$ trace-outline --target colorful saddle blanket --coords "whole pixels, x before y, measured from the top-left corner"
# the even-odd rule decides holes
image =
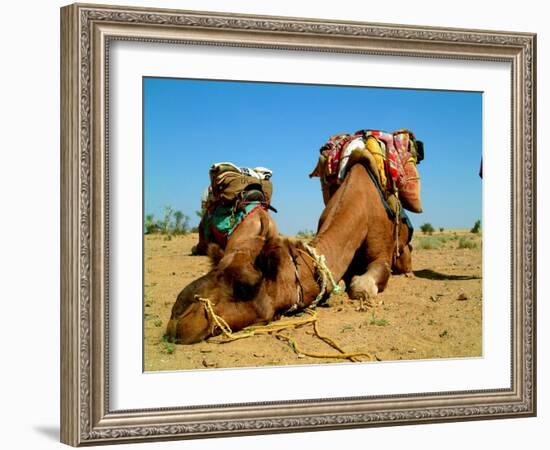
[[[376,130],[360,130],[353,134],[339,134],[330,137],[328,141],[321,149],[321,154],[324,159],[324,168],[323,179],[330,184],[340,184],[353,164],[363,159],[368,160],[369,168],[375,172],[378,183],[388,195],[398,193],[403,206],[413,212],[422,212],[420,193],[420,178],[416,166],[423,158],[423,146],[421,141],[417,141],[411,131],[405,129],[401,129],[392,133]]]
[[[251,203],[242,204],[237,208],[233,205],[225,205],[221,204],[205,212],[203,223],[205,240],[209,241],[213,241],[225,248],[227,241],[231,235],[243,221],[247,217],[254,211],[259,208],[266,208],[261,202],[249,202]]]

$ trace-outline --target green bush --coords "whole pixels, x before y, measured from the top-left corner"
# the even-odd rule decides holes
[[[296,236],[299,238],[304,239],[310,239],[314,237],[315,233],[314,231],[308,229],[304,229],[297,232]]]
[[[389,325],[389,321],[383,318],[381,319],[376,318],[374,310],[373,309],[372,314],[369,322],[371,326],[372,325],[377,326],[382,326],[384,327]]]
[[[434,249],[440,249],[443,243],[444,242],[440,239],[433,237],[421,237],[423,238],[418,238],[414,246],[415,248],[431,250]]]
[[[149,234],[154,233],[158,231],[158,226],[154,219],[154,215],[153,214],[149,214],[145,216],[144,228],[144,232],[145,234]]]
[[[472,233],[477,234],[479,233],[481,228],[481,224],[480,220],[477,220],[474,225],[472,229],[469,231]]]
[[[184,214],[180,211],[175,211],[174,214],[174,218],[175,220],[173,230],[174,234],[185,234],[189,232],[189,217]]]
[[[163,219],[155,220],[154,215],[150,214],[146,215],[144,225],[144,234],[159,233],[164,234],[166,239],[170,240],[172,235],[185,234],[189,232],[190,228],[190,218],[180,211],[176,211],[170,206],[168,205],[164,207],[164,215]]]
[[[420,230],[425,234],[429,234],[431,235],[434,231],[434,230],[433,226],[429,223],[423,223],[425,224],[421,225]]]
[[[478,246],[477,242],[471,239],[465,237],[461,237],[458,244],[458,249],[476,249]]]

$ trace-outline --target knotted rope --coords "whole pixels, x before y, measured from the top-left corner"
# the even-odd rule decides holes
[[[207,298],[203,298],[195,295],[194,299],[199,302],[203,304],[207,313],[208,319],[211,326],[211,333],[213,334],[217,326],[226,337],[231,337],[233,333],[228,323],[220,316],[216,314],[214,310],[211,301]]]
[[[253,325],[245,328],[238,332],[233,332],[228,324],[222,317],[215,313],[212,303],[209,299],[195,296],[195,300],[203,304],[207,313],[209,320],[212,324],[212,333],[218,327],[221,331],[223,336],[211,338],[208,342],[221,344],[226,343],[260,334],[270,334],[280,340],[286,341],[297,355],[303,355],[315,358],[325,358],[348,359],[353,362],[360,362],[358,356],[364,356],[368,358],[372,361],[372,356],[366,352],[345,352],[335,341],[328,337],[321,334],[318,327],[318,317],[316,312],[308,307],[305,311],[308,317],[275,322],[264,325]],[[281,332],[287,329],[295,329],[312,323],[315,335],[320,339],[335,349],[340,353],[332,353],[334,354],[312,352],[306,351],[299,347],[295,339]]]
[[[335,281],[331,272],[326,263],[326,259],[324,255],[319,255],[314,247],[304,242],[304,246],[308,252],[298,249],[299,251],[312,260],[320,277],[320,292],[311,304],[310,307],[315,308],[324,297],[327,291],[327,282],[330,281],[333,293],[338,294],[342,293],[342,290]]]

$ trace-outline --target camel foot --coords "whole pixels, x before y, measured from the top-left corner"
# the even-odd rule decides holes
[[[359,300],[360,304],[356,310],[359,311],[364,311],[377,305],[378,303],[375,299],[378,293],[378,288],[376,282],[368,275],[361,276],[354,276],[351,282],[349,292],[349,297],[355,300]]]
[[[359,299],[360,301],[360,305],[354,309],[358,312],[363,312],[368,310],[369,309],[365,306],[363,297],[362,295]]]

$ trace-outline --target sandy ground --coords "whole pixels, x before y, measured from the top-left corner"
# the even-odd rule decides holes
[[[457,230],[434,233],[432,237],[417,232],[413,242],[414,277],[392,276],[385,291],[380,294],[381,305],[363,312],[356,311],[357,303],[349,300],[345,294],[332,296],[327,307],[317,308],[320,331],[334,340],[348,352],[362,351],[369,353],[375,361],[470,357],[480,357],[482,352],[482,273],[481,236]],[[209,263],[207,257],[191,256],[189,251],[198,239],[195,233],[168,239],[161,235],[145,235],[144,270],[144,370],[148,371],[284,365],[339,363],[349,361],[342,359],[319,359],[296,354],[289,344],[270,335],[259,335],[228,343],[203,342],[192,345],[176,345],[163,341],[163,335],[176,296],[189,282],[208,271]],[[294,338],[306,352],[335,353],[333,349],[313,335],[311,325],[283,332]],[[361,361],[369,361],[368,357],[360,357]]]

